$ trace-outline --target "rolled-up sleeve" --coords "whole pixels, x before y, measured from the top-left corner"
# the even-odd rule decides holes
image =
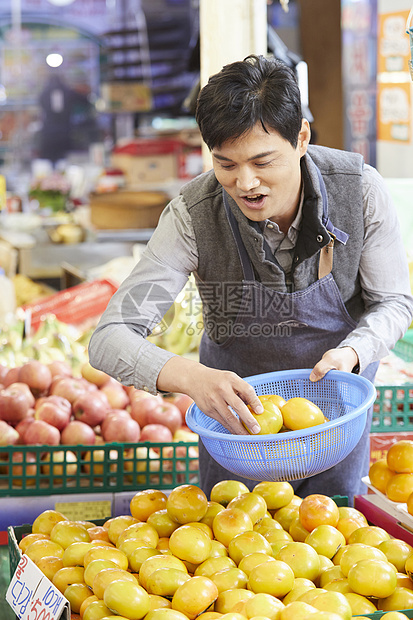
[[[363,248],[359,271],[363,298],[366,309],[357,326],[339,346],[351,346],[358,353],[361,373],[370,362],[377,361],[387,355],[409,327],[413,316],[413,298],[411,292],[407,254],[403,243],[396,209],[384,180],[372,166],[365,165],[363,175],[364,223],[365,227]]]
[[[146,339],[154,327],[159,324],[186,283],[190,274],[196,270],[198,262],[197,248],[190,218],[183,197],[179,196],[170,202],[162,214],[159,223],[139,261],[130,274],[122,283],[111,299],[92,336],[89,345],[89,357],[91,365],[105,372],[125,385],[131,385],[155,394],[158,374],[164,365],[174,354],[158,347]]]

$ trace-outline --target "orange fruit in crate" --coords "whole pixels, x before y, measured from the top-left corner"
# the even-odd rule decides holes
[[[403,609],[412,609],[413,605],[413,592],[406,588],[401,587],[397,587],[393,594],[385,598],[379,599],[378,604],[378,609],[388,612],[395,611]]]
[[[276,510],[288,505],[294,499],[294,490],[291,484],[285,481],[264,481],[254,485],[253,492],[262,496],[266,502],[269,511]]]
[[[142,618],[150,611],[150,602],[148,593],[137,583],[130,583],[120,580],[116,580],[106,586],[103,596],[104,602],[111,611],[116,615],[123,615],[127,618]]]
[[[137,584],[138,582],[136,577],[131,573],[129,571],[118,568],[106,568],[99,571],[94,577],[92,587],[93,593],[97,596],[99,600],[103,600],[104,591],[109,584],[115,581],[120,580],[126,581]]]
[[[116,545],[118,539],[122,532],[128,527],[133,524],[138,523],[138,519],[131,515],[118,515],[118,516],[111,518],[107,529],[110,542]]]
[[[64,592],[64,597],[70,602],[71,608],[72,613],[79,613],[81,605],[86,599],[90,597],[91,590],[87,585],[83,583],[77,584],[72,584],[68,586]]]
[[[77,583],[84,583],[84,568],[80,566],[74,566],[66,567],[64,566],[55,572],[53,577],[52,582],[61,593],[63,594],[67,587],[72,584]]]
[[[356,543],[360,543],[375,547],[379,546],[381,542],[389,540],[390,536],[387,531],[378,526],[368,525],[357,529],[350,535],[348,542],[350,545]]]
[[[67,517],[60,512],[52,509],[43,511],[40,515],[37,516],[32,525],[32,533],[42,533],[50,536],[50,534],[54,526],[59,522],[63,520],[68,520]]]
[[[52,541],[48,539],[41,539],[33,541],[26,549],[25,554],[35,563],[43,557],[47,556],[51,556],[61,558],[63,557],[64,549],[59,543]]]
[[[409,440],[400,440],[390,447],[387,453],[387,464],[390,469],[398,473],[413,473],[413,441]]]
[[[295,578],[293,569],[285,562],[281,560],[274,559],[274,561],[257,565],[250,573],[248,579],[248,589],[255,594],[260,593],[265,593],[270,594],[278,598],[281,598],[286,595],[292,590],[294,584]]]
[[[350,569],[347,576],[348,581],[351,588],[354,592],[363,596],[377,598],[386,598],[395,592],[397,585],[396,573],[393,566],[389,562],[377,559],[364,559],[355,563]]]
[[[25,553],[25,551],[30,544],[35,541],[40,539],[45,540],[49,540],[50,538],[48,535],[39,533],[30,533],[22,538],[22,539],[18,544],[18,546],[22,553]]]
[[[348,517],[346,518],[340,518],[337,524],[336,529],[344,535],[345,539],[347,543],[351,534],[357,529],[363,527],[361,523],[357,520],[353,518]]]
[[[213,502],[218,503],[226,507],[231,500],[236,497],[242,494],[249,493],[249,489],[243,482],[235,480],[222,480],[215,484],[211,490],[210,495],[210,501]]]
[[[190,620],[194,620],[199,614],[207,610],[216,600],[218,596],[218,588],[210,578],[202,576],[197,576],[190,579],[178,587],[172,599],[172,609],[179,611],[187,616]]]
[[[262,519],[267,514],[267,505],[265,499],[257,493],[251,492],[252,493],[243,494],[231,500],[227,507],[230,508],[239,508],[247,512],[252,520],[254,525]]]
[[[164,509],[158,510],[152,513],[148,518],[146,522],[154,527],[158,534],[160,538],[167,537],[171,535],[173,531],[179,527],[179,524],[172,520],[169,516],[165,507]]]
[[[166,509],[167,495],[160,490],[146,489],[145,490],[139,491],[135,494],[130,503],[130,511],[133,516],[140,521],[145,521],[155,512]]]
[[[198,487],[194,485],[186,484],[175,487],[167,497],[166,508],[168,514],[172,520],[182,525],[194,521],[200,521],[206,514],[208,507],[208,500],[204,492]]]
[[[386,488],[386,494],[388,498],[392,501],[401,503],[405,503],[412,492],[413,494],[413,473],[398,473],[393,476],[390,480]]]
[[[306,529],[310,532],[318,526],[322,524],[327,524],[335,527],[339,520],[339,510],[337,504],[329,497],[322,494],[311,494],[304,498],[299,507],[299,515],[301,523],[305,529]]]
[[[224,544],[228,549],[228,546],[231,541],[236,535],[246,531],[253,531],[253,524],[251,519],[247,513],[237,508],[226,508],[226,509],[218,513],[214,519],[213,524],[213,531],[215,539]]]
[[[63,560],[59,557],[51,556],[45,556],[40,558],[36,561],[36,565],[49,580],[52,581],[54,576],[57,571],[64,567]]]
[[[405,563],[408,557],[413,554],[413,547],[403,540],[395,538],[391,538],[383,541],[379,544],[378,549],[382,551],[386,556],[389,562],[391,562],[396,568],[398,572],[404,572]]]
[[[90,538],[86,528],[81,524],[75,521],[63,520],[55,524],[50,534],[50,539],[59,544],[65,549],[74,542],[90,542]]]
[[[386,488],[388,483],[394,474],[395,472],[391,469],[389,467],[387,463],[387,459],[383,458],[378,460],[371,464],[369,471],[369,477],[371,485],[384,494],[386,493]]]

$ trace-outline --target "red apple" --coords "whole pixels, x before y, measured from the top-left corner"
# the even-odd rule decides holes
[[[60,433],[58,429],[50,424],[42,420],[34,420],[29,424],[28,424],[23,436],[23,440],[26,445],[59,445],[60,441]]]
[[[19,372],[19,381],[27,384],[36,398],[48,392],[52,381],[52,374],[47,365],[37,360],[30,360],[21,366]]]
[[[19,435],[18,431],[6,422],[4,420],[0,420],[0,446],[9,446],[17,444],[19,439]]]
[[[27,384],[22,382],[17,382],[10,384],[7,388],[8,390],[12,389],[15,390],[19,390],[25,394],[28,401],[30,407],[35,407],[36,400]]]
[[[123,388],[122,384],[111,378],[100,388],[100,392],[105,394],[109,402],[111,408],[116,409],[124,409],[130,404],[130,400],[128,394]]]
[[[176,406],[171,403],[164,401],[155,408],[147,413],[147,424],[162,424],[168,427],[173,435],[182,425],[182,417],[181,412]]]
[[[131,394],[130,401],[130,413],[132,418],[139,423],[141,428],[148,423],[148,413],[160,405],[163,401],[162,397],[150,394],[143,390],[136,390]]]
[[[8,366],[5,365],[0,363],[0,384],[1,382],[4,386],[3,381],[10,370]]]
[[[34,408],[35,410],[39,408],[44,402],[51,402],[64,409],[71,411],[72,406],[70,402],[62,396],[52,394],[47,396],[41,397],[36,400]]]
[[[86,391],[91,392],[97,392],[99,389],[97,385],[92,382],[89,381],[82,377],[81,376],[78,380],[84,387]]]
[[[5,386],[3,387],[7,387],[11,384],[19,381],[19,377],[20,367],[13,367],[8,370],[7,374],[3,377],[2,378],[2,384]]]
[[[9,423],[15,425],[28,416],[31,407],[29,398],[22,390],[14,389],[11,384],[10,386],[0,391],[0,418]]]
[[[89,445],[93,445],[97,439],[94,430],[87,424],[78,420],[72,420],[61,433],[61,444],[66,445],[76,445],[80,444]]]
[[[119,418],[121,418],[130,419],[131,417],[130,413],[125,409],[109,409],[107,413],[105,418],[101,424],[100,429],[101,427],[101,433],[104,433],[105,426],[107,425],[111,417],[115,416]]]
[[[148,424],[141,429],[140,442],[173,442],[173,436],[171,430],[166,426],[162,424]]]
[[[69,401],[72,405],[78,397],[86,391],[85,387],[83,382],[75,378],[71,377],[64,377],[59,379],[53,383],[50,389],[50,394],[61,396]]]
[[[60,432],[66,427],[70,420],[72,412],[70,403],[65,399],[52,394],[51,396],[47,397],[39,407],[35,409],[35,414],[34,416],[36,420],[42,420],[56,427]],[[59,399],[61,403],[55,401]]]
[[[51,372],[53,379],[57,376],[72,376],[72,370],[70,365],[68,362],[60,360],[54,360],[47,364],[47,365]]]
[[[194,402],[192,398],[186,394],[180,393],[176,393],[164,397],[164,400],[173,404],[178,407],[181,412],[182,418],[183,423],[185,423],[185,418],[186,412],[190,405]]]
[[[105,394],[98,390],[95,392],[85,392],[78,397],[73,404],[73,413],[76,420],[79,420],[87,424],[92,427],[94,427],[102,423],[106,416],[107,412],[110,408],[109,402]]]
[[[140,427],[138,423],[130,417],[128,418],[121,416],[112,415],[104,426],[104,431],[102,428],[102,436],[105,442],[131,442],[135,443],[139,441],[140,437]]]
[[[29,424],[31,424],[34,420],[34,410],[30,410],[28,417],[27,417],[18,423],[15,427],[15,429],[19,434],[18,444],[24,444],[24,434]],[[33,415],[32,416],[31,411],[33,411]]]

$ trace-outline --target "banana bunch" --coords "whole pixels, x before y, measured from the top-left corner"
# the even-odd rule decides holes
[[[165,315],[162,320],[154,329],[152,333],[147,339],[163,349],[167,350],[179,355],[195,354],[199,351],[199,346],[203,331],[202,304],[193,276],[191,276],[186,285],[179,295],[170,309]]]
[[[0,363],[10,367],[20,366],[32,358],[46,364],[56,360],[69,362],[75,375],[80,375],[80,369],[87,360],[87,347],[89,335],[79,334],[75,328],[60,321],[53,315],[46,315],[36,332],[30,336],[24,337],[24,320],[17,317],[13,323],[1,326],[0,333]]]
[[[35,282],[23,274],[17,274],[12,277],[15,290],[16,300],[16,306],[18,307],[42,298],[51,294],[50,288],[40,283]]]

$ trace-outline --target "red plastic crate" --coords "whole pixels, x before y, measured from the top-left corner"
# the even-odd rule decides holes
[[[76,325],[81,323],[88,319],[99,316],[104,312],[111,297],[117,289],[117,285],[109,279],[101,279],[79,284],[61,291],[37,302],[26,304],[22,309],[31,311],[31,322],[32,328],[37,329],[44,317],[49,314],[55,315],[57,319],[65,323]]]

